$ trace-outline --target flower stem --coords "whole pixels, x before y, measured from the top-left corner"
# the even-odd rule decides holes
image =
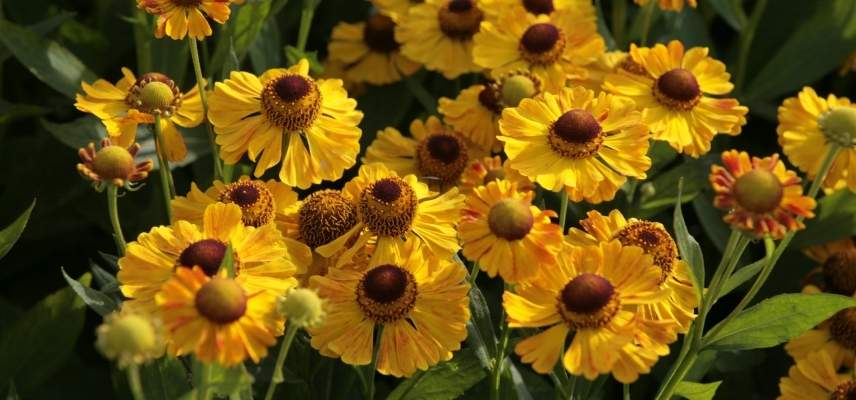
[[[566,225],[568,206],[569,198],[567,193],[563,189],[561,197],[561,201],[559,217],[559,223],[561,230],[561,234],[565,236],[566,230]]]
[[[653,14],[655,5],[658,2],[654,0],[649,0],[644,9],[643,10],[643,18],[641,34],[640,41],[640,45],[643,46],[647,45],[649,33],[652,21]]]
[[[377,369],[377,365],[383,331],[383,324],[376,324],[376,335],[373,346],[373,351],[368,379],[365,383],[365,390],[366,390],[364,398],[367,400],[374,400],[375,390],[374,377]]]
[[[405,85],[411,93],[423,107],[427,112],[433,115],[436,114],[437,104],[434,96],[427,91],[423,86],[416,76],[416,74],[413,74],[404,78]]]
[[[203,117],[207,131],[212,153],[212,159],[214,167],[214,179],[218,180],[222,178],[223,173],[219,155],[219,150],[215,140],[214,132],[208,117],[208,105],[206,87],[206,82],[203,75],[200,60],[197,41],[195,38],[188,36],[188,41],[194,70],[200,97],[203,109]]]
[[[612,13],[611,17],[612,27],[612,34],[615,44],[618,49],[624,49],[624,37],[626,14],[626,0],[617,0],[612,2]]]
[[[309,31],[312,24],[312,22],[316,5],[316,0],[303,0],[303,6],[301,12],[300,24],[299,28],[297,46],[296,46],[301,52],[305,51],[306,43],[307,45]]]
[[[156,146],[156,151],[159,163],[159,170],[165,209],[168,221],[171,222],[172,220],[171,199],[175,196],[175,191],[170,168],[166,155],[166,151],[161,124],[161,116],[155,113],[155,120],[154,127]]]
[[[502,333],[497,353],[492,372],[492,376],[490,396],[490,400],[496,400],[500,399],[501,379],[502,372],[506,357],[506,351],[510,338],[510,329],[506,321],[503,320]]]
[[[630,385],[625,383],[625,384],[621,385],[623,386],[623,400],[631,400]]]
[[[284,381],[284,377],[282,373],[282,369],[292,342],[298,330],[297,326],[292,323],[288,323],[284,337],[281,343],[271,381],[269,385],[265,396],[265,400],[272,400],[276,388],[280,383]]]
[[[108,211],[113,230],[113,235],[117,250],[120,256],[125,255],[126,242],[123,235],[119,219],[117,201],[118,203],[118,187],[113,184],[109,184],[107,189]]]
[[[211,392],[209,389],[211,378],[212,369],[213,370],[209,364],[202,363],[200,372],[201,380],[196,393],[196,400],[209,400],[211,397]]]
[[[142,386],[138,366],[136,365],[131,365],[126,369],[128,380],[129,386],[134,400],[145,400],[144,391],[143,393]]]
[[[476,284],[476,279],[480,271],[480,267],[478,263],[474,262],[472,265],[470,273],[468,279],[470,285],[473,286]]]
[[[749,20],[747,24],[742,31],[739,43],[739,53],[737,61],[735,81],[735,87],[736,91],[742,90],[746,72],[746,67],[749,53],[760,18],[766,6],[767,0],[758,0],[755,5]]]

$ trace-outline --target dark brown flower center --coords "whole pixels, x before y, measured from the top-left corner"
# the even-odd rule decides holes
[[[521,44],[525,50],[531,53],[543,53],[552,49],[560,39],[560,31],[555,25],[548,23],[540,23],[530,26],[524,33],[521,40]]]
[[[441,31],[449,37],[459,40],[469,40],[479,29],[479,25],[483,18],[483,13],[477,6],[473,0],[452,0],[447,3],[445,7],[441,8],[438,14],[439,27]]]
[[[414,276],[406,270],[396,265],[386,264],[375,267],[365,273],[359,283],[356,290],[357,303],[364,315],[377,323],[387,323],[396,321],[407,316],[410,311],[414,308],[418,290]]]
[[[461,13],[469,11],[473,9],[474,5],[472,0],[451,0],[448,4],[448,9],[453,12],[457,13]]]
[[[856,400],[856,382],[853,380],[849,380],[837,385],[833,392],[830,395],[830,400]]]
[[[702,94],[698,82],[692,72],[682,68],[675,68],[661,75],[655,82],[653,90],[654,97],[662,104],[673,109],[684,111],[692,109],[700,100]]]
[[[299,131],[310,127],[320,114],[321,102],[321,94],[316,82],[307,76],[291,73],[287,73],[279,77],[267,82],[261,96],[262,110],[266,118],[274,125],[289,131]]]
[[[532,229],[534,222],[534,218],[529,205],[522,201],[517,199],[508,198],[502,200],[491,207],[488,216],[488,224],[491,231],[498,237],[508,240],[519,240],[524,238]]]
[[[530,13],[538,15],[543,14],[549,14],[554,11],[554,7],[553,0],[523,0],[523,5],[526,10]]]
[[[409,279],[402,269],[394,265],[381,265],[371,270],[365,275],[363,284],[367,295],[371,299],[380,303],[387,303],[399,299],[404,293]]]
[[[237,205],[242,206],[252,206],[258,200],[260,195],[258,190],[254,186],[248,185],[242,185],[231,192],[231,198]]]
[[[837,313],[831,318],[831,322],[829,328],[830,336],[841,346],[851,350],[856,350],[856,308],[847,308]]]
[[[452,136],[446,135],[433,135],[428,140],[426,144],[427,149],[432,158],[448,164],[457,160],[461,152],[461,148],[458,140]]]
[[[349,231],[357,222],[356,206],[337,190],[321,190],[310,194],[302,203],[298,213],[300,234],[304,243],[313,248],[329,243]]]
[[[242,211],[242,222],[248,226],[258,227],[266,224],[270,222],[274,219],[275,207],[273,195],[262,181],[254,180],[243,180],[226,185],[217,200],[224,203],[230,203],[238,205]]]
[[[589,111],[579,109],[575,109],[566,112],[554,123],[553,128],[554,133],[567,142],[580,144],[590,142],[599,136],[601,132],[601,126]]]
[[[215,277],[201,286],[196,294],[195,299],[195,306],[200,315],[212,322],[218,324],[227,324],[235,321],[239,319],[245,314],[247,307],[247,298],[245,292],[238,283],[231,279]]]
[[[770,212],[776,209],[781,203],[784,193],[784,189],[778,177],[774,175],[771,171],[764,169],[756,168],[738,177],[734,185],[734,194],[739,205],[750,212],[761,214]]]
[[[370,49],[382,53],[389,53],[398,50],[399,46],[394,37],[395,22],[387,16],[380,14],[373,14],[367,21],[364,28],[364,40]]]
[[[384,178],[375,183],[372,189],[372,195],[379,200],[387,203],[391,203],[397,200],[401,196],[402,190],[401,186],[393,178]]]
[[[825,261],[822,267],[825,285],[825,291],[850,296],[856,292],[856,248],[834,252]]]
[[[359,203],[359,213],[370,230],[379,236],[398,237],[409,231],[417,210],[418,200],[412,187],[402,179],[395,176],[381,179],[370,184],[361,193]]]
[[[673,266],[678,257],[678,252],[677,247],[673,239],[661,224],[648,221],[634,221],[629,223],[615,234],[615,238],[619,240],[623,246],[637,246],[642,248],[646,254],[652,256],[655,265],[662,270],[661,283],[670,278]]]
[[[307,79],[299,75],[289,75],[281,78],[277,80],[274,87],[277,94],[281,100],[288,102],[293,102],[302,98],[309,92],[311,86]]]
[[[182,251],[178,260],[180,265],[189,268],[199,266],[209,276],[214,276],[218,271],[223,260],[227,248],[225,244],[215,239],[204,239],[193,243]]]
[[[573,279],[565,285],[561,292],[561,298],[565,308],[569,311],[580,314],[593,314],[599,311],[609,303],[614,293],[614,288],[610,282],[604,278],[598,275],[590,273],[583,273]]]
[[[465,143],[456,135],[452,133],[437,133],[431,135],[422,141],[417,148],[417,158],[419,170],[423,177],[438,180],[441,185],[445,185],[456,182],[465,168],[469,159]]]
[[[171,0],[174,5],[181,7],[192,7],[199,6],[202,2],[202,0]]]
[[[490,85],[486,85],[479,93],[478,98],[480,104],[487,109],[497,114],[501,113],[502,109],[499,103],[499,99],[498,94],[495,88]]]

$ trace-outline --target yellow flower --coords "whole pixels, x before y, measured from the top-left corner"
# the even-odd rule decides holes
[[[484,9],[485,19],[495,21],[504,13],[513,8],[521,8],[532,15],[551,14],[555,11],[581,7],[589,7],[591,2],[587,0],[482,0],[482,8]]]
[[[444,189],[456,185],[470,158],[479,153],[455,130],[445,125],[436,117],[431,116],[424,122],[418,119],[411,122],[410,129],[411,137],[404,137],[396,128],[388,128],[379,132],[372,144],[367,148],[363,163],[381,163],[401,176],[414,174],[434,186]]]
[[[816,245],[803,250],[804,254],[821,265],[809,272],[809,276],[820,274],[823,280],[817,286],[804,284],[805,287],[812,286],[818,291],[830,292],[849,296],[856,293],[856,244],[850,237],[821,245]]]
[[[205,16],[220,24],[225,24],[230,15],[230,0],[137,0],[138,7],[157,17],[155,29],[155,36],[160,39],[166,35],[175,40],[180,40],[188,36],[200,40],[212,35],[212,29]]]
[[[596,98],[593,92],[581,87],[563,89],[559,94],[546,93],[537,99],[524,99],[518,107],[505,109],[500,121],[501,141],[505,142],[505,150],[511,166],[548,190],[557,191],[564,189],[573,201],[585,201],[596,203],[611,199],[628,176],[644,179],[652,161],[646,155],[649,145],[648,129],[640,123],[640,113],[636,110],[633,101],[623,97],[600,93]]]
[[[521,8],[512,8],[495,22],[487,21],[482,23],[481,30],[474,38],[473,58],[476,64],[491,70],[492,77],[497,77],[512,71],[523,70],[529,71],[543,82],[547,91],[556,92],[563,88],[568,78],[585,78],[587,72],[582,66],[595,61],[605,48],[603,39],[597,32],[595,11],[591,4],[580,4],[579,6],[557,11],[552,14],[535,16],[526,12]]]
[[[813,353],[822,352],[826,353],[837,363],[852,365],[856,359],[856,308],[848,308],[838,312],[834,316],[812,329],[790,340],[784,347],[787,353],[798,362],[807,358]]]
[[[697,7],[697,0],[657,0],[660,9],[666,11],[674,11],[679,12],[683,10],[685,3],[694,8]],[[634,0],[635,3],[641,6],[645,6],[650,0]]]
[[[356,162],[361,132],[358,126],[364,115],[355,109],[356,101],[349,98],[339,79],[315,80],[308,76],[309,66],[308,60],[302,59],[289,69],[270,69],[259,77],[247,72],[233,72],[225,82],[218,82],[210,99],[209,117],[215,129],[222,159],[230,164],[236,164],[245,153],[257,164],[253,175],[258,178],[268,169],[281,162],[279,177],[283,183],[300,188],[307,188],[324,180],[336,180]]]
[[[357,206],[358,223],[350,230],[332,242],[316,249],[319,254],[330,257],[343,249],[347,249],[339,258],[339,265],[349,261],[370,242],[377,243],[372,260],[389,253],[399,252],[409,242],[418,242],[424,244],[430,252],[439,257],[449,258],[459,250],[455,228],[465,196],[459,194],[455,187],[440,195],[429,190],[427,185],[418,181],[415,175],[407,175],[402,178],[383,164],[374,163],[364,165],[360,168],[359,175],[345,185],[342,193]]]
[[[820,351],[798,362],[789,369],[788,376],[781,379],[779,385],[781,393],[777,400],[846,400],[856,396],[856,378],[852,364],[837,360],[828,353]]]
[[[472,57],[473,37],[479,29],[483,16],[478,0],[425,0],[425,2],[411,7],[407,15],[400,18],[395,34],[396,41],[402,45],[401,52],[411,59],[425,65],[427,69],[442,73],[448,80],[470,72],[478,72],[480,68],[474,63]]]
[[[732,98],[713,98],[705,95],[725,95],[733,89],[723,63],[708,56],[708,48],[696,47],[684,52],[684,46],[678,41],[672,41],[666,46],[659,44],[652,48],[631,47],[630,52],[633,62],[643,67],[645,74],[640,74],[622,69],[606,77],[604,88],[612,93],[632,98],[643,112],[643,122],[649,126],[654,139],[668,142],[675,150],[697,158],[710,150],[711,141],[717,133],[737,135],[746,122],[745,115],[749,110]]]
[[[348,79],[347,72],[347,66],[344,62],[328,57],[322,64],[324,69],[322,73],[318,75],[319,78],[326,79],[339,79],[343,81],[343,86],[352,98],[356,98],[364,94],[367,88],[367,84],[363,82],[355,82]]]
[[[382,13],[389,16],[395,20],[397,20],[406,15],[410,8],[424,2],[424,0],[370,0],[373,5]]]
[[[464,171],[461,177],[459,188],[463,194],[469,194],[476,188],[480,186],[484,186],[493,181],[500,180],[506,180],[516,185],[517,191],[530,191],[535,189],[534,184],[527,178],[511,167],[507,161],[503,162],[499,156],[494,156],[473,160]]]
[[[243,225],[241,208],[233,204],[214,203],[205,209],[201,227],[186,221],[176,221],[170,226],[155,227],[147,233],[140,234],[137,240],[128,244],[126,255],[118,260],[120,270],[117,276],[123,294],[129,299],[123,306],[154,316],[155,295],[161,290],[161,286],[177,272],[196,266],[209,276],[216,276],[229,246],[232,250],[232,259],[237,281],[250,292],[266,291],[276,297],[297,284],[293,276],[301,266],[298,262],[309,258],[304,245],[294,246],[284,240],[274,224],[268,224],[257,228]]]
[[[273,294],[247,286],[243,281],[227,278],[223,272],[210,277],[201,267],[176,269],[175,275],[166,282],[157,297],[157,304],[162,313],[164,324],[167,329],[167,350],[170,355],[180,356],[192,353],[203,363],[216,363],[225,367],[238,365],[248,358],[257,363],[267,355],[267,348],[276,343],[275,336],[282,333],[283,320],[276,308],[276,298]]]
[[[653,263],[653,259],[637,246],[622,246],[618,239],[593,246],[575,247],[567,246],[560,252],[557,267],[541,269],[538,279],[517,285],[514,293],[506,291],[503,296],[503,305],[508,317],[509,328],[548,328],[539,333],[524,339],[516,345],[515,352],[537,372],[544,374],[551,372],[563,351],[568,334],[574,332],[570,346],[564,351],[563,366],[572,374],[592,380],[601,374],[611,373],[621,383],[635,382],[640,374],[648,373],[659,357],[652,347],[661,347],[675,340],[674,321],[650,321],[641,315],[639,305],[659,302],[668,292],[659,287],[661,270]]]
[[[153,72],[144,74],[137,78],[128,68],[122,68],[123,78],[114,85],[105,80],[100,79],[91,84],[84,82],[80,83],[85,94],[77,94],[75,106],[81,111],[91,113],[102,121],[111,140],[120,146],[129,147],[136,141],[138,124],[154,124],[155,119],[154,114],[161,114],[161,123],[167,156],[170,161],[178,161],[185,158],[187,151],[185,143],[176,126],[191,128],[201,124],[203,117],[201,98],[196,86],[183,95],[170,78],[162,74]]]
[[[119,187],[130,189],[136,188],[134,184],[147,178],[153,167],[152,160],[146,160],[135,164],[134,157],[140,149],[140,145],[135,143],[127,148],[117,145],[113,145],[109,139],[103,139],[100,144],[100,149],[96,150],[95,144],[91,143],[85,148],[79,149],[78,154],[81,160],[77,165],[77,170],[82,176],[91,180],[97,189],[103,189],[108,183]]]
[[[367,82],[374,85],[384,85],[399,81],[404,77],[411,75],[421,68],[421,65],[412,61],[400,53],[400,44],[395,40],[394,31],[396,24],[390,17],[380,14],[374,14],[368,17],[367,21],[353,24],[341,22],[333,28],[332,36],[328,47],[330,60],[340,61],[345,64],[345,73],[348,80],[355,82]]]
[[[378,351],[377,370],[381,373],[398,377],[409,376],[418,370],[425,370],[438,363],[452,358],[452,352],[458,350],[467,335],[466,325],[469,318],[468,295],[469,286],[464,280],[466,272],[462,265],[426,255],[416,243],[411,243],[398,254],[389,253],[370,262],[347,269],[331,269],[325,277],[318,276],[311,278],[311,285],[326,302],[327,317],[322,325],[308,330],[312,336],[311,345],[324,355],[339,358],[349,365],[367,365],[372,361],[374,331],[378,325],[383,327]]]
[[[657,222],[640,220],[633,218],[627,219],[616,209],[605,216],[594,210],[588,212],[586,219],[579,221],[583,230],[571,227],[565,240],[570,244],[576,246],[585,246],[616,239],[624,245],[641,247],[645,253],[653,257],[654,263],[662,271],[659,284],[662,289],[669,291],[669,296],[660,302],[640,305],[641,313],[645,318],[660,321],[672,320],[676,322],[679,333],[685,333],[696,316],[694,310],[698,304],[694,287],[690,277],[688,265],[678,257],[677,245],[663,225]]]
[[[777,128],[779,143],[791,163],[807,174],[809,179],[814,179],[819,171],[822,160],[833,143],[843,147],[836,158],[823,184],[823,188],[834,189],[843,179],[850,191],[856,191],[856,131],[856,107],[846,98],[841,98],[831,94],[825,99],[821,97],[810,87],[805,87],[797,96],[786,99],[778,109],[779,124]]]
[[[491,277],[500,275],[505,282],[514,283],[530,278],[540,270],[546,268],[552,268],[556,261],[556,254],[562,245],[562,235],[559,226],[551,223],[550,217],[557,217],[556,213],[550,210],[543,211],[530,204],[535,193],[531,191],[523,193],[518,192],[515,184],[501,179],[477,188],[466,199],[458,229],[464,256],[475,263]]]
[[[797,217],[811,218],[816,204],[815,200],[803,195],[801,180],[797,174],[792,171],[787,170],[776,154],[767,158],[750,157],[747,153],[730,150],[722,154],[723,166],[715,165],[711,167],[710,181],[715,193],[714,203],[715,207],[728,211],[723,220],[736,228],[753,234],[758,237],[769,236],[774,239],[781,239],[787,232],[803,229],[804,225]]]
[[[603,84],[607,76],[610,74],[618,73],[619,70],[623,70],[629,73],[644,76],[646,73],[643,67],[635,62],[633,60],[629,53],[622,51],[612,51],[603,53],[592,63],[586,66],[587,74],[584,79],[571,79],[573,85],[581,85],[597,93],[603,90]],[[636,44],[630,43],[631,49],[636,48]]]

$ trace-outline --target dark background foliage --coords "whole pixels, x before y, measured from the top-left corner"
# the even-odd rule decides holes
[[[72,94],[80,78],[117,80],[123,65],[138,70],[138,49],[146,43],[152,48],[152,69],[170,74],[185,91],[194,85],[185,43],[135,37],[133,0],[0,0],[0,172],[0,227],[12,222],[36,197],[37,203],[24,235],[0,264],[0,395],[5,394],[11,380],[23,398],[111,398],[128,396],[122,378],[93,348],[95,328],[101,317],[75,303],[74,296],[57,297],[55,302],[67,305],[68,314],[42,313],[52,329],[35,331],[26,337],[11,337],[16,323],[42,298],[66,286],[60,267],[76,278],[89,271],[93,262],[109,270],[110,261],[100,253],[114,254],[103,194],[94,192],[75,172],[76,149],[98,135],[98,125],[74,109]],[[701,242],[709,270],[717,261],[728,233],[719,213],[712,208],[706,173],[723,148],[741,148],[763,157],[780,150],[775,139],[776,108],[783,98],[810,84],[822,94],[854,95],[856,73],[841,77],[836,71],[851,51],[856,50],[856,2],[849,0],[778,0],[766,2],[748,56],[743,84],[735,95],[750,108],[749,122],[740,137],[716,139],[713,153],[698,160],[684,159],[658,145],[651,181],[656,193],[630,204],[623,198],[598,208],[621,207],[638,216],[669,222],[679,177],[685,178],[685,209],[692,234]],[[734,73],[739,55],[739,45],[757,0],[699,0],[699,7],[679,14],[656,12],[650,39],[660,43],[676,37],[689,46],[705,46]],[[286,63],[283,47],[296,41],[301,1],[291,0],[276,16],[243,13],[241,25],[260,33],[219,48],[228,34],[222,27],[205,48],[205,71],[218,79],[235,67],[256,72]],[[778,378],[786,373],[790,360],[778,349],[707,355],[690,377],[696,380],[724,380],[718,398],[767,399],[776,396]],[[299,398],[348,398],[359,392],[351,369],[313,354],[304,342],[290,356],[288,388]],[[365,113],[363,145],[369,143],[376,130],[391,125],[406,127],[411,118],[426,114],[402,83],[380,88],[368,88],[357,100]],[[856,234],[856,203],[852,194],[842,193],[824,201],[820,215],[794,243],[794,249]],[[141,190],[120,198],[121,217],[128,240],[152,226],[164,223],[156,173]],[[324,58],[331,29],[339,21],[358,21],[366,15],[370,4],[356,0],[322,0],[316,13],[307,48]],[[775,293],[799,291],[799,279],[814,265],[795,250],[783,259],[759,298]],[[187,191],[191,181],[209,185],[211,165],[204,153],[199,160],[174,170],[179,194]],[[478,77],[473,76],[451,82],[433,73],[420,73],[418,77],[433,94],[451,96]],[[634,398],[649,398],[669,359],[633,387]],[[552,396],[548,381],[520,367],[534,397]],[[482,278],[480,283],[497,319],[501,283]],[[638,38],[638,7],[627,1],[629,38]],[[606,37],[614,5],[612,1],[598,1]],[[251,0],[244,7],[268,7],[281,1]],[[481,384],[469,390],[468,397],[479,398],[487,393]],[[379,393],[388,393],[397,381],[383,378]],[[739,299],[739,289],[717,309],[725,309]],[[753,245],[746,262],[759,258],[762,250]],[[574,216],[580,218],[587,207],[579,205]],[[89,73],[75,66],[73,58],[79,59]],[[557,199],[546,195],[548,205],[558,206]],[[604,395],[610,399],[615,388],[609,385]],[[190,152],[204,152],[204,142]]]

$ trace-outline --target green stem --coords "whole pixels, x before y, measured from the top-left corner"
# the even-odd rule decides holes
[[[370,367],[370,372],[365,387],[366,391],[365,396],[365,400],[373,400],[375,393],[375,386],[374,377],[376,372],[379,352],[383,330],[383,325],[379,324],[376,327],[376,336],[374,342],[372,351],[373,351]]]
[[[265,400],[271,400],[278,385],[285,380],[282,371],[283,366],[289,350],[298,329],[294,323],[288,323],[284,337],[281,343],[271,381],[269,385],[265,396]]]
[[[824,180],[825,180],[837,156],[841,150],[841,147],[833,143],[829,143],[830,147],[827,151],[820,168],[808,191],[807,196],[813,198],[817,196]],[[801,216],[798,220],[802,221]]]
[[[554,384],[556,389],[559,393],[562,399],[568,399],[572,396],[567,390],[566,385],[554,370],[549,375]]]
[[[739,54],[736,69],[735,84],[735,88],[738,92],[742,89],[746,73],[746,66],[750,50],[760,18],[766,6],[767,0],[758,0],[755,5],[749,20],[747,24],[742,31],[739,44]]]
[[[648,38],[653,16],[655,4],[657,3],[657,0],[649,0],[644,9],[643,10],[643,18],[640,42],[640,46],[647,46]]]
[[[623,400],[631,400],[630,385],[625,383],[625,384],[621,385],[623,386]]]
[[[204,362],[201,366],[201,381],[197,390],[196,395],[196,400],[209,400],[212,394],[210,390],[211,382],[211,376],[213,369],[209,364],[204,364]]]
[[[475,262],[474,262],[471,268],[470,274],[469,275],[468,280],[471,286],[477,285],[476,284],[476,279],[480,271],[479,263]]]
[[[145,400],[144,391],[143,393],[139,370],[137,365],[131,365],[126,369],[129,384],[132,395],[134,400]]]
[[[612,2],[612,33],[615,44],[618,49],[624,49],[624,41],[626,14],[626,0],[616,0]]]
[[[117,201],[118,203],[118,187],[113,184],[109,184],[107,189],[108,211],[113,230],[113,235],[116,246],[120,256],[125,255],[126,242],[123,235],[119,219]]]
[[[222,165],[220,161],[219,152],[212,126],[208,117],[208,112],[207,87],[202,71],[198,49],[197,39],[188,36],[188,41],[193,65],[203,109],[203,117],[206,127],[211,148],[213,165],[214,165],[214,179],[217,180],[221,179],[223,175],[222,169]]]
[[[303,5],[301,13],[300,23],[298,35],[297,48],[300,52],[305,51],[306,44],[308,40],[308,36],[314,15],[315,7],[315,0],[303,0]]]
[[[568,206],[569,198],[567,193],[563,189],[561,196],[561,200],[559,218],[559,223],[561,230],[563,236],[566,232],[566,226]]]
[[[404,78],[405,85],[411,93],[423,107],[427,112],[433,115],[436,114],[437,104],[435,97],[426,90],[416,76],[416,74],[414,74]]]
[[[271,7],[269,16],[275,17],[287,4],[289,0],[276,0]]]
[[[166,150],[161,125],[161,116],[155,113],[155,120],[154,127],[156,146],[156,151],[159,163],[159,170],[166,214],[169,222],[172,222],[171,200],[175,195],[174,185],[170,168],[166,155]]]
[[[506,351],[510,337],[510,333],[511,329],[508,327],[507,322],[503,322],[502,334],[501,337],[497,355],[493,366],[492,375],[490,396],[491,400],[496,400],[500,399],[501,380],[501,376],[506,356]]]

